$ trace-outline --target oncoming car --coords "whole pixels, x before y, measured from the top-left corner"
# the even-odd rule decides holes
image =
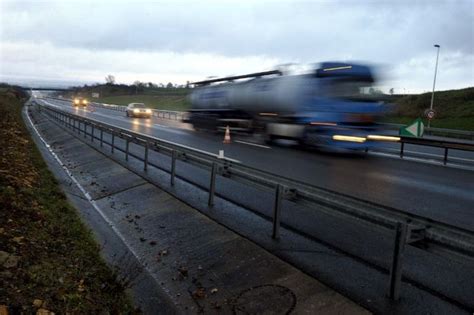
[[[78,97],[74,98],[74,99],[72,103],[73,106],[87,106],[88,102],[88,100],[82,97]]]
[[[145,104],[141,103],[131,103],[127,106],[126,111],[126,116],[129,117],[139,117],[150,118],[152,115],[152,110],[150,109],[145,107]]]

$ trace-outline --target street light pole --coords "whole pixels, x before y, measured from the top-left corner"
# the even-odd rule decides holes
[[[431,101],[430,106],[430,110],[433,110],[434,97],[435,87],[437,73],[438,61],[439,55],[440,45],[436,44],[433,46],[437,48],[437,54],[435,70],[433,86]],[[429,118],[428,123],[428,127],[430,127],[431,118],[430,120]]]

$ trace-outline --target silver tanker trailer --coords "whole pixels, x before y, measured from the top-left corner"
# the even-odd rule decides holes
[[[293,139],[304,145],[317,146],[334,146],[353,149],[363,149],[373,144],[366,136],[377,132],[378,127],[374,120],[384,112],[382,105],[370,93],[375,79],[370,67],[356,64],[325,62],[311,73],[299,75],[285,75],[278,70],[202,81],[193,83],[195,87],[190,97],[192,106],[187,119],[197,130],[222,130],[228,126],[234,131],[263,133],[268,142],[278,139]]]

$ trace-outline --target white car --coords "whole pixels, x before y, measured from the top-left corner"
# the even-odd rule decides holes
[[[126,116],[129,117],[139,117],[150,118],[152,115],[152,111],[150,108],[146,108],[145,104],[141,103],[131,103],[127,106],[126,111]]]

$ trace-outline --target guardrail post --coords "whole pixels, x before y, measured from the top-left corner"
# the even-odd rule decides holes
[[[115,143],[114,145],[115,141],[115,135],[113,130],[111,133],[112,138],[111,143],[111,152],[113,155],[114,151],[114,149]]]
[[[273,210],[273,225],[272,238],[275,239],[279,239],[280,237],[280,231],[281,209],[282,197],[283,187],[279,184],[277,184],[275,190],[275,196]]]
[[[126,142],[125,157],[126,161],[128,161],[129,157],[129,140],[127,137]]]
[[[145,144],[144,161],[144,171],[147,171],[148,159],[148,141],[146,141]]]
[[[211,171],[210,182],[209,195],[208,202],[208,206],[211,207],[214,205],[215,184],[216,181],[217,165],[215,162],[212,165]]]
[[[87,124],[85,120],[84,122],[84,138],[88,137],[87,136]]]
[[[94,142],[94,128],[95,130],[93,123],[91,126],[91,142]]]
[[[400,296],[400,292],[402,273],[402,264],[403,254],[405,246],[407,236],[407,232],[408,228],[406,223],[402,223],[398,222],[396,225],[395,230],[394,251],[393,252],[392,263],[390,271],[389,296],[390,299],[397,301]]]
[[[103,129],[100,129],[100,146],[103,147]]]
[[[444,158],[443,162],[445,166],[447,164],[448,152],[448,148],[445,148],[444,154]]]
[[[176,151],[177,150],[172,150],[171,170],[171,174],[170,181],[171,186],[174,186],[175,178],[176,159],[177,154]]]
[[[404,150],[404,142],[401,142],[400,157],[401,158],[403,158]]]

